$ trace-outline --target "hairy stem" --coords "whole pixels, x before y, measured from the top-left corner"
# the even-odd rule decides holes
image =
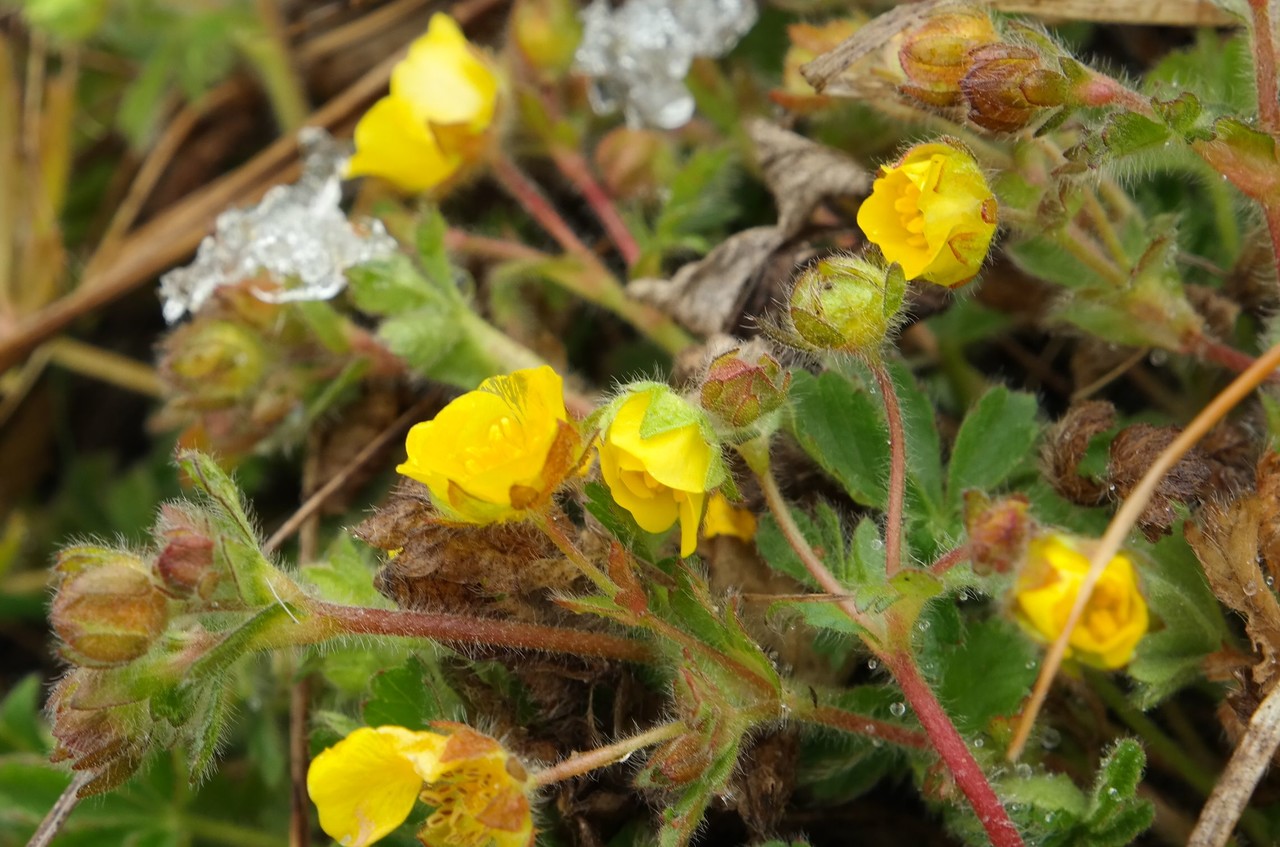
[[[569,561],[607,597],[615,597],[620,590],[618,585],[603,571],[586,557],[565,531],[564,526],[569,523],[569,518],[557,509],[550,514],[543,516],[537,521],[537,525]]]
[[[972,554],[967,543],[961,545],[943,554],[930,565],[929,572],[935,575],[940,575],[945,573],[953,567],[963,562],[970,560]]]
[[[880,362],[872,365],[871,370],[883,400],[890,441],[890,476],[888,486],[888,499],[885,534],[886,574],[892,578],[901,568],[901,554],[906,478],[906,442],[901,410],[895,385],[886,368]]]
[[[1113,286],[1122,287],[1128,283],[1128,274],[1118,267],[1100,251],[1096,242],[1077,225],[1071,224],[1058,232],[1057,243],[1080,262]]]
[[[321,626],[309,628],[312,632],[302,633],[298,643],[316,643],[347,635],[373,635],[424,638],[456,645],[479,645],[543,651],[643,663],[654,661],[656,655],[648,644],[623,637],[597,632],[459,615],[345,606],[312,599],[309,610],[321,620]]]
[[[929,736],[930,741],[973,808],[994,847],[1024,847],[1020,835],[965,742],[920,673],[913,658],[906,651],[885,654],[882,658],[902,690],[909,704]]]
[[[27,847],[47,847],[59,832],[72,812],[78,804],[80,799],[78,792],[92,781],[96,773],[93,769],[76,772],[71,782],[63,792],[37,828],[28,842]]]
[[[688,730],[681,720],[658,726],[603,747],[574,754],[554,765],[536,773],[534,779],[538,786],[545,787],[625,760],[635,752],[675,737]]]
[[[888,722],[828,706],[808,706],[793,709],[792,717],[798,720],[876,739],[880,739],[901,746],[919,750],[930,749],[930,740],[925,734]]]
[[[1280,94],[1277,89],[1277,65],[1275,45],[1275,36],[1270,18],[1269,0],[1249,0],[1252,23],[1254,62],[1260,120],[1263,128],[1272,135],[1280,134]]]
[[[491,163],[492,173],[502,188],[568,253],[583,256],[594,256],[591,250],[583,243],[542,191],[510,158],[502,154],[494,155]]]

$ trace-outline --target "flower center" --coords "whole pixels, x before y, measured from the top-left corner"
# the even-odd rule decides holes
[[[524,430],[512,416],[503,415],[489,425],[485,438],[475,443],[469,443],[464,448],[463,466],[468,473],[475,473],[490,467],[523,447]]]
[[[908,246],[919,249],[927,248],[927,240],[924,235],[925,222],[924,217],[919,205],[920,189],[916,184],[909,182],[904,188],[901,196],[893,202],[893,208],[899,215],[900,224],[907,233],[905,242]]]

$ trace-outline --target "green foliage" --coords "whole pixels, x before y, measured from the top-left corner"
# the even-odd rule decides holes
[[[992,492],[1021,466],[1025,465],[1040,432],[1037,421],[1038,405],[1034,396],[997,387],[987,392],[967,414],[955,439],[948,469],[948,494],[953,509],[968,488]]]
[[[370,696],[363,706],[363,722],[369,726],[393,725],[413,729],[424,729],[433,721],[463,719],[464,705],[460,697],[452,690],[434,661],[426,662],[416,656],[411,656],[403,665],[384,671],[373,678],[370,684]]]
[[[855,502],[883,509],[887,501],[886,485],[889,460],[888,436],[879,407],[866,393],[855,391],[848,381],[838,374],[827,372],[815,377],[803,371],[794,373],[790,395],[792,402],[789,429],[800,445],[817,463],[840,483]]]
[[[644,256],[641,261],[644,267],[652,266],[656,274],[661,258],[668,253],[680,251],[700,254],[708,252],[716,243],[713,237],[721,232],[726,224],[738,217],[740,210],[735,190],[740,183],[733,147],[721,147],[697,149],[672,177],[665,202],[652,224],[651,230],[643,235],[642,245]]]
[[[936,692],[961,733],[984,733],[993,719],[1016,715],[1035,681],[1038,649],[1012,622],[997,617],[969,622],[957,614],[954,604],[936,603],[931,606],[916,627],[919,659],[923,668],[932,676]]]

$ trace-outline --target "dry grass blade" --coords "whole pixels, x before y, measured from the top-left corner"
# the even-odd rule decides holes
[[[1206,0],[1025,0],[988,0],[990,6],[1004,12],[1028,14],[1055,20],[1076,20],[1172,26],[1229,26],[1241,24],[1240,19],[1226,11],[1217,3]]]

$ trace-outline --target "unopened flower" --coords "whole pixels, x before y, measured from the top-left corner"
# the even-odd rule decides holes
[[[579,433],[566,414],[561,377],[548,365],[487,379],[478,388],[453,400],[432,420],[414,425],[406,438],[407,461],[399,465],[396,471],[426,485],[437,508],[446,519],[482,524],[525,518],[528,511],[543,508],[558,485],[580,465],[583,452]]]
[[[56,569],[62,577],[52,604],[50,619],[55,631],[64,643],[64,652],[75,664],[87,667],[108,667],[128,663],[142,656],[165,630],[168,620],[167,601],[155,583],[146,565],[132,554],[107,548],[82,545],[65,549],[59,555]]]
[[[958,286],[974,278],[986,257],[997,223],[997,203],[979,166],[965,150],[948,143],[925,143],[914,146],[894,166],[883,166],[870,195],[860,208],[856,220],[870,242],[876,243],[888,261],[900,264],[908,280],[918,278],[948,287]]]
[[[679,520],[681,527],[681,556],[689,556],[695,551],[697,534],[707,496],[724,479],[725,471],[705,414],[671,392],[666,386],[653,385],[625,394],[605,416],[608,420],[599,448],[602,475],[615,501],[633,515],[638,525],[647,532],[665,532]]]
[[[795,336],[792,340],[795,346],[816,351],[839,351],[875,357],[889,334],[901,320],[901,310],[906,288],[904,276],[861,257],[834,256],[819,261],[800,273],[795,279],[789,300],[788,318]]]
[[[999,43],[985,46],[972,52],[970,66],[960,85],[969,108],[968,120],[986,129],[997,132],[1016,132],[1031,124],[1048,108],[1064,105],[1070,96],[1067,76],[1047,65],[1039,52],[1029,47]]]
[[[700,390],[701,406],[732,428],[750,427],[762,417],[779,409],[785,401],[791,380],[791,373],[783,368],[776,358],[766,353],[753,356],[737,347],[713,359],[708,367],[707,374]]]
[[[999,39],[989,14],[985,9],[961,7],[934,12],[906,34],[899,52],[899,61],[908,80],[902,87],[904,93],[926,104],[937,106],[952,106],[959,103],[961,96],[960,84],[971,63],[970,54],[974,49]]]
[[[1134,566],[1126,555],[1118,554],[1111,559],[1094,588],[1080,620],[1070,636],[1067,656],[1106,670],[1120,668],[1129,662],[1138,643],[1149,628],[1149,615],[1147,605],[1140,591]],[[1045,534],[1029,543],[1025,563],[1017,581],[1014,598],[1017,617],[1036,637],[1051,642],[1062,633],[1090,566],[1087,544],[1061,534]]]
[[[756,518],[749,510],[735,506],[722,494],[717,491],[709,498],[703,524],[703,533],[706,538],[721,536],[731,536],[748,543],[754,539],[757,528]]]
[[[312,761],[307,778],[308,793],[318,809],[321,828],[345,847],[364,847],[386,836],[406,820],[418,798],[435,809],[418,833],[419,840],[428,845],[485,845],[492,847],[524,847],[533,843],[534,834],[528,793],[534,786],[522,764],[496,741],[461,724],[439,722],[432,725],[441,732],[413,731],[397,726],[358,729],[320,754]]]
[[[389,96],[382,98],[362,117],[354,132],[356,151],[348,166],[348,176],[370,175],[382,177],[406,192],[424,192],[448,180],[464,165],[479,158],[495,116],[500,82],[493,69],[468,41],[455,21],[446,14],[433,15],[427,33],[412,43],[408,55],[392,72]]]

